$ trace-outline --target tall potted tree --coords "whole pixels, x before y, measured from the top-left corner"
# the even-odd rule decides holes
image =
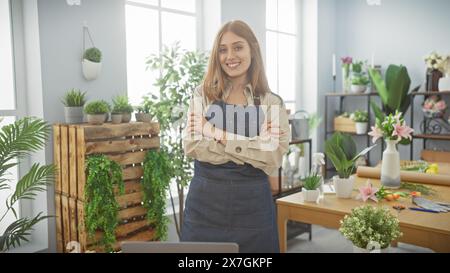
[[[184,189],[188,184],[192,177],[192,160],[185,157],[182,144],[182,132],[185,126],[184,117],[187,110],[190,98],[196,87],[200,85],[205,72],[207,61],[207,57],[204,53],[182,50],[178,41],[170,47],[164,46],[163,50],[160,55],[151,55],[147,60],[148,68],[161,71],[161,75],[157,80],[155,85],[159,90],[157,99],[153,96],[148,96],[152,103],[150,111],[152,117],[156,117],[160,124],[161,134],[161,145],[167,148],[162,151],[167,151],[172,161],[174,169],[174,178],[177,188],[178,196],[179,216],[176,215],[174,200],[170,190],[169,193],[171,198],[175,224],[178,235],[181,233],[181,224],[183,220],[184,200]]]
[[[46,190],[46,186],[54,181],[55,167],[52,165],[46,165],[42,166],[36,162],[30,169],[17,183],[14,191],[6,200],[2,200],[2,204],[7,205],[4,214],[0,215],[0,223],[2,223],[7,215],[12,213],[16,220],[8,226],[0,237],[0,252],[6,251],[17,246],[20,246],[23,241],[28,241],[30,233],[34,226],[49,217],[42,215],[42,211],[32,218],[19,218],[15,206],[19,201],[27,199],[34,199],[37,193]],[[7,174],[10,169],[17,166],[22,159],[30,154],[43,148],[48,137],[50,127],[43,120],[28,118],[23,118],[10,125],[2,127],[0,131],[0,191],[11,190],[11,181]]]

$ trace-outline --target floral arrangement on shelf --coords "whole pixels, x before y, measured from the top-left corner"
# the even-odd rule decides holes
[[[350,117],[354,122],[361,123],[367,123],[368,121],[368,112],[366,111],[362,111],[358,110],[354,112],[350,115]]]
[[[340,221],[341,226],[339,230],[343,235],[352,242],[354,246],[365,249],[370,243],[378,243],[381,249],[388,248],[391,242],[403,235],[400,230],[398,217],[393,216],[387,208],[375,207],[369,206],[364,206],[353,209],[350,215],[346,215],[343,220]]]
[[[406,125],[406,123],[400,112],[396,111],[395,115],[391,114],[385,117],[383,122],[377,118],[375,126],[371,127],[372,131],[367,134],[373,137],[372,141],[374,143],[380,138],[387,140],[393,140],[399,143],[404,144],[409,144],[412,139],[412,135],[411,135],[414,131],[413,129]]]
[[[432,53],[424,58],[425,61],[427,65],[427,68],[431,70],[438,70],[445,74],[450,74],[450,55],[441,55],[435,52],[432,52]]]
[[[424,102],[422,106],[422,110],[424,114],[427,118],[442,118],[444,115],[447,108],[446,102],[438,97],[439,96],[432,96],[427,99]]]

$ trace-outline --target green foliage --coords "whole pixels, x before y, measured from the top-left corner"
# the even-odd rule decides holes
[[[314,174],[311,175],[305,178],[303,186],[306,190],[315,190],[320,186],[322,177],[319,175],[314,173]]]
[[[383,106],[385,115],[393,114],[397,111],[405,114],[410,105],[410,98],[408,94],[411,82],[406,66],[390,65],[386,73],[386,81],[383,80],[379,72],[373,69],[369,69],[369,74],[380,96]],[[372,102],[372,107],[378,119],[383,120],[384,116],[379,114],[384,112]]]
[[[200,85],[204,76],[208,59],[205,54],[197,52],[181,50],[178,42],[170,48],[165,46],[160,55],[152,55],[147,60],[148,69],[156,70],[161,73],[161,77],[158,78],[155,85],[159,90],[159,96],[153,96],[147,98],[147,105],[152,117],[156,117],[160,125],[161,130],[162,146],[167,147],[167,151],[171,158],[174,169],[173,175],[177,184],[177,188],[179,201],[179,211],[183,212],[184,196],[183,188],[187,186],[192,177],[192,159],[185,157],[182,144],[182,132],[185,127],[185,119],[179,114],[187,111],[190,99],[196,87]],[[178,219],[174,216],[177,233],[180,234],[180,225],[183,215],[181,212]]]
[[[39,164],[34,164],[28,172],[20,178],[13,193],[5,199],[6,210],[3,215],[0,215],[0,224],[10,212],[14,214],[16,221],[9,225],[2,236],[0,236],[0,251],[8,250],[12,247],[20,246],[22,241],[28,241],[27,237],[34,226],[34,225],[49,217],[41,216],[42,212],[32,219],[24,218],[18,218],[18,214],[13,207],[19,200],[32,200],[38,192],[46,191],[46,186],[53,182],[54,178],[55,168],[53,165],[40,166]],[[2,127],[0,131],[0,190],[11,190],[10,184],[12,182],[8,177],[8,170],[18,165],[18,162],[26,156],[43,148],[48,137],[50,128],[43,120],[31,118],[23,118],[10,125]]]
[[[366,111],[362,111],[358,110],[354,112],[352,116],[352,120],[359,123],[363,123],[368,122],[368,112]]]
[[[85,106],[84,111],[87,114],[93,115],[100,114],[105,114],[109,112],[110,110],[110,105],[106,102],[102,100],[98,100],[100,101],[94,101],[89,103]]]
[[[62,103],[67,107],[79,107],[84,106],[84,105],[86,102],[86,92],[82,92],[79,90],[73,89],[68,92],[67,92],[63,98]]]
[[[113,108],[112,112],[115,113],[132,113],[134,109],[133,108],[131,104],[130,104],[127,96],[118,96],[114,98],[113,99]]]
[[[102,55],[101,51],[97,48],[95,47],[94,47],[87,49],[84,53],[83,58],[88,60],[92,62],[99,63],[100,63],[102,59]]]
[[[433,188],[425,186],[425,185],[402,182],[401,185],[401,189],[405,189],[411,191],[421,192],[424,195],[428,195],[428,196],[437,194],[436,193],[436,189],[435,191]]]
[[[154,95],[151,95],[151,100],[148,96],[144,96],[142,101],[141,104],[135,109],[139,112],[137,113],[147,113],[156,114],[157,110],[155,106],[155,108],[152,108],[158,103],[154,102],[159,98]]]
[[[336,169],[340,178],[348,178],[354,173],[355,169],[355,163],[358,158],[366,154],[376,146],[376,145],[367,148],[360,153],[356,155],[356,145],[353,139],[350,135],[337,132],[331,138],[326,141],[325,146],[325,152],[327,156],[331,161]]]
[[[159,151],[151,150],[146,154],[143,167],[144,173],[142,181],[144,192],[144,206],[147,210],[147,220],[151,223],[155,223],[155,233],[157,240],[164,240],[167,238],[168,224],[168,220],[165,214],[166,200],[170,182],[173,175],[173,168],[170,156],[164,148]]]
[[[364,75],[360,76],[354,76],[352,79],[352,84],[355,85],[363,85],[365,86],[369,84],[370,82],[370,81],[368,77]]]
[[[363,73],[363,68],[365,64],[365,62],[363,61],[353,61],[353,64],[352,62],[351,67],[352,73],[354,73],[358,74]]]
[[[103,231],[103,237],[101,243],[104,247],[106,251],[112,251],[112,245],[116,242],[115,233],[115,229],[118,223],[118,216],[119,206],[115,198],[114,191],[114,185],[117,185],[121,194],[124,194],[124,185],[121,166],[116,162],[109,159],[103,155],[94,155],[87,158],[86,166],[87,176],[85,191],[85,224],[89,236],[93,238],[97,230]]]
[[[340,221],[341,226],[339,231],[357,247],[365,249],[370,242],[374,242],[379,243],[382,249],[388,247],[391,243],[402,235],[397,217],[393,216],[387,208],[373,207],[369,205],[352,209],[352,213],[350,215],[346,215],[343,220]]]

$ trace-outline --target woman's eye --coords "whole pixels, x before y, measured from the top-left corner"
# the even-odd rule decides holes
[[[235,46],[235,51],[239,51],[242,50],[242,47],[240,46],[236,47]]]
[[[221,53],[226,53],[227,50],[225,48],[221,48],[220,50],[219,48],[219,53],[220,53],[223,54]]]

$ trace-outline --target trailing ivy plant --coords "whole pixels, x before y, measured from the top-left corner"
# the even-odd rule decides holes
[[[150,94],[146,98],[152,117],[156,117],[160,124],[161,134],[161,143],[163,147],[166,147],[172,161],[173,169],[173,177],[177,187],[178,197],[179,212],[178,219],[175,211],[174,202],[171,192],[169,191],[172,203],[173,215],[178,236],[181,232],[181,223],[183,222],[184,200],[184,189],[192,179],[193,167],[192,163],[193,161],[185,156],[182,143],[182,132],[186,125],[186,119],[185,114],[187,111],[190,99],[196,87],[200,85],[204,76],[208,59],[207,55],[201,52],[187,51],[180,48],[179,42],[176,43],[170,47],[166,46],[159,55],[151,55],[146,61],[148,69],[159,71],[161,76],[156,81],[154,85],[160,91],[155,94]]]
[[[89,238],[93,238],[97,230],[102,230],[104,234],[101,243],[104,247],[105,251],[109,252],[113,250],[112,245],[116,242],[115,233],[115,229],[118,224],[118,216],[119,206],[115,198],[114,191],[114,185],[118,185],[120,195],[124,193],[124,185],[121,166],[116,162],[109,159],[103,155],[93,155],[88,157],[86,166],[87,174],[87,179],[85,189],[85,223]]]
[[[169,189],[169,185],[174,172],[170,157],[166,150],[162,148],[160,151],[150,150],[146,155],[143,168],[144,169],[144,173],[142,181],[144,192],[144,206],[147,210],[147,220],[152,223],[154,223],[155,229],[155,236],[157,240],[163,240],[167,239],[168,223],[168,218],[165,214],[167,191]]]

